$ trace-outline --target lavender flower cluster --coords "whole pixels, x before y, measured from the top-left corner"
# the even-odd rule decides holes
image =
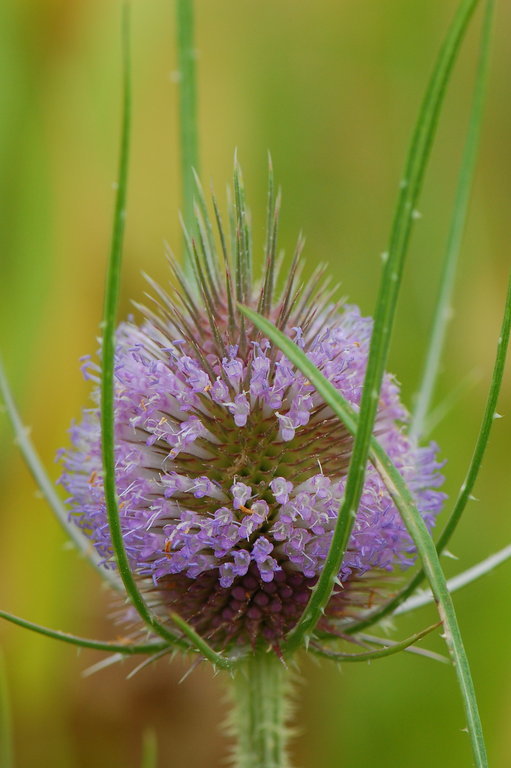
[[[160,293],[160,312],[149,311],[142,326],[127,321],[118,328],[115,373],[116,479],[123,535],[131,566],[138,576],[151,578],[163,608],[177,610],[208,637],[220,637],[222,642],[256,642],[260,636],[276,641],[295,624],[325,561],[344,492],[353,439],[302,374],[233,308],[218,267],[214,275],[213,317],[198,304],[180,306],[180,297]],[[355,306],[314,303],[309,299],[284,312],[282,296],[265,313],[289,335],[351,404],[358,409],[368,354],[372,323]],[[369,464],[359,510],[339,578],[345,588],[341,597],[333,596],[327,614],[337,618],[350,610],[349,585],[361,584],[365,574],[376,575],[413,562],[413,544],[377,471]],[[71,430],[72,448],[61,453],[65,469],[61,481],[70,494],[71,517],[89,537],[109,569],[114,566],[103,491],[99,410],[96,404]],[[435,446],[416,447],[406,435],[407,412],[400,402],[398,383],[387,373],[381,391],[375,433],[408,484],[428,526],[432,526],[444,499]],[[100,367],[86,358],[85,375],[97,383]],[[254,289],[244,300],[254,308],[261,307],[260,293]]]

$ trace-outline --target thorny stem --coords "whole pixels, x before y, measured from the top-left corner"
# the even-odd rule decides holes
[[[288,670],[275,654],[261,651],[250,655],[237,666],[233,680],[233,690],[234,706],[231,718],[232,729],[236,738],[234,753],[234,765],[238,768],[289,768],[286,752],[286,744],[289,734],[285,725],[287,710]]]
[[[479,433],[468,470],[459,492],[456,502],[449,518],[436,546],[439,555],[443,552],[456,528],[474,487],[488,443],[492,426],[497,414],[496,408],[499,396],[505,366],[507,350],[511,333],[511,276],[510,274],[501,329],[497,344],[497,352],[490,387]],[[397,595],[359,621],[343,630],[348,634],[354,634],[380,620],[385,616],[393,612],[413,594],[425,578],[424,570],[420,569]]]
[[[126,1],[123,5],[122,28],[123,83],[121,141],[116,199],[111,248],[107,271],[104,307],[102,353],[101,408],[102,450],[105,498],[112,545],[121,579],[135,608],[148,627],[171,643],[178,639],[158,622],[149,610],[132,573],[125,547],[119,513],[115,476],[114,371],[115,345],[115,328],[121,273],[122,253],[126,215],[128,170],[131,129],[131,70],[130,47],[130,6]]]

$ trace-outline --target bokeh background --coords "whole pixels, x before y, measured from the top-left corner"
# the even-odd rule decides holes
[[[197,0],[201,169],[206,184],[213,178],[219,197],[230,178],[235,146],[244,168],[257,245],[263,242],[266,151],[270,150],[284,194],[280,241],[289,254],[300,229],[306,233],[309,264],[326,259],[348,298],[371,314],[407,142],[434,57],[457,3],[452,0],[361,0]],[[115,0],[1,0],[0,5],[0,308],[2,353],[25,420],[52,476],[57,479],[56,450],[66,443],[69,424],[87,402],[88,388],[80,376],[78,357],[96,350],[105,262],[109,244],[119,133],[119,2]],[[223,765],[227,742],[218,730],[226,712],[222,682],[204,667],[179,684],[185,665],[163,661],[127,680],[133,661],[84,678],[81,674],[101,657],[1,624],[0,641],[7,664],[17,768],[134,768],[139,765],[143,731],[152,726],[158,737],[161,767],[211,768]],[[296,700],[300,734],[292,747],[299,768],[429,767],[458,768],[472,763],[454,672],[449,667],[406,654],[370,664],[335,667],[304,662]],[[509,4],[498,4],[484,131],[444,367],[435,401],[438,406],[456,390],[453,405],[433,433],[448,461],[446,489],[455,495],[471,452],[483,408],[509,271],[511,138]],[[166,282],[163,240],[180,247],[174,28],[173,0],[133,0],[134,127],[121,315],[130,312],[130,298],[140,299],[144,290],[141,269]],[[4,415],[0,415],[0,606],[35,621],[87,636],[113,639],[119,632],[109,621],[111,603],[96,574],[70,550],[17,453]],[[414,236],[389,365],[398,376],[409,404],[416,389],[465,129],[476,57],[479,17],[468,38],[448,94]],[[455,597],[478,691],[492,766],[505,768],[511,764],[511,568],[509,564]],[[473,503],[451,547],[460,560],[445,563],[450,574],[468,566],[511,541],[511,394],[508,373],[499,409],[507,417],[497,422]],[[398,623],[396,638],[432,622],[434,610],[427,609]]]

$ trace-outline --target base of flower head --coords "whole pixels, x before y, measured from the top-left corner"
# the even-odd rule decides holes
[[[155,589],[156,598],[155,605],[161,617],[167,612],[176,612],[183,618],[217,650],[225,651],[231,647],[273,647],[277,653],[285,637],[295,626],[300,618],[311,595],[311,591],[317,581],[317,577],[307,578],[300,572],[289,567],[289,563],[281,563],[281,568],[270,582],[264,580],[256,565],[252,564],[245,576],[236,578],[230,588],[221,586],[218,571],[208,571],[193,579],[180,574],[162,578]],[[356,617],[360,611],[369,608],[386,594],[386,590],[379,590],[383,580],[389,581],[389,574],[382,573],[378,580],[374,573],[365,577],[353,578],[341,586],[336,586],[318,628],[328,631],[337,632],[340,620]]]

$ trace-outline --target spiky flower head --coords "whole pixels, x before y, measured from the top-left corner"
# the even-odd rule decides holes
[[[268,643],[276,647],[299,619],[325,561],[344,491],[353,438],[300,372],[238,311],[237,301],[258,310],[298,344],[321,371],[356,409],[359,405],[373,323],[354,306],[333,302],[320,266],[305,283],[301,278],[301,241],[287,272],[277,267],[276,250],[279,201],[274,202],[270,183],[264,274],[258,285],[252,282],[252,249],[249,221],[240,174],[236,172],[228,238],[215,203],[216,237],[199,187],[196,232],[187,242],[196,277],[193,286],[170,258],[175,282],[168,293],[153,283],[154,307],[141,307],[144,322],[125,321],[118,327],[115,367],[116,479],[124,544],[133,570],[143,584],[152,584],[152,605],[162,619],[176,611],[218,649]],[[328,627],[381,597],[381,575],[412,563],[415,548],[377,471],[369,464],[356,521],[338,578],[342,586],[332,596],[322,623]],[[65,470],[61,480],[69,492],[72,518],[91,540],[107,568],[115,568],[103,490],[99,408],[95,405],[71,428],[72,448],[62,453]],[[435,446],[417,447],[406,435],[407,412],[399,400],[399,387],[392,375],[385,374],[374,432],[407,482],[427,524],[431,527],[444,499]],[[97,382],[100,368],[87,358],[85,376]]]

